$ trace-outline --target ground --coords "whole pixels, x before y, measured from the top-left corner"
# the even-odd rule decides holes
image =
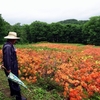
[[[4,73],[2,69],[0,69],[0,94],[2,93],[4,95],[0,95],[0,98],[8,99],[7,98],[9,99],[7,100],[12,100],[14,99],[10,96],[10,92],[8,83],[7,78]],[[2,96],[3,96],[3,97],[2,98]]]
[[[10,96],[10,89],[9,88],[8,80],[4,72],[2,69],[0,69],[0,100],[15,100],[15,97]],[[24,96],[24,94],[26,95],[25,91],[24,94],[22,94]],[[30,100],[30,98],[28,97],[28,100]],[[25,97],[27,97],[25,96]],[[23,90],[22,90],[23,91]]]

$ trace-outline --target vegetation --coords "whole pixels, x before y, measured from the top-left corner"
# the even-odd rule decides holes
[[[29,25],[25,24],[24,25],[20,25],[20,23],[16,23],[15,25],[11,25],[3,19],[1,13],[0,16],[0,42],[1,46],[5,41],[3,37],[7,35],[9,31],[13,31],[17,32],[19,37],[21,37],[21,38],[18,42],[19,45],[16,45],[17,49],[18,47],[17,54],[18,52],[19,69],[20,79],[25,82],[32,92],[30,94],[28,91],[21,87],[23,95],[24,95],[31,100],[85,100],[100,100],[100,78],[98,77],[100,74],[100,53],[99,55],[100,47],[99,49],[100,41],[99,43],[100,37],[100,16],[94,16],[92,17],[88,20],[81,20],[79,21],[75,19],[70,19],[62,21],[55,23],[48,24],[44,22],[37,21],[33,22]],[[7,80],[2,71],[1,69],[0,72],[0,100],[12,100],[15,98],[10,97],[8,93],[9,89],[7,84]],[[2,54],[0,49],[0,63],[2,59]],[[98,46],[98,48],[94,46],[94,45]],[[43,42],[44,43],[39,43],[39,42]],[[70,44],[74,43],[75,45]],[[86,45],[81,45],[81,44],[85,44]],[[65,44],[67,43],[71,43],[69,44]],[[76,45],[77,42],[78,45]]]
[[[30,92],[24,88],[22,86],[21,89],[22,95],[28,98],[28,100],[63,100],[63,98],[61,98],[58,94],[56,90],[54,90],[50,92],[47,91],[41,87],[38,86],[34,84],[35,85],[31,84],[30,84],[24,81],[24,82],[28,87],[29,88],[31,89],[31,92]],[[0,100],[15,100],[15,97],[11,97],[10,94],[8,84],[7,79],[3,71],[3,70],[0,69]]]
[[[21,38],[19,42],[20,44],[23,43],[35,43],[43,41],[57,43],[76,43],[85,44],[100,45],[100,41],[99,43],[100,37],[99,35],[100,31],[100,16],[94,16],[92,17],[88,20],[79,20],[79,21],[75,19],[70,19],[62,21],[55,23],[48,24],[44,22],[36,21],[32,22],[30,25],[24,24],[25,25],[20,25],[20,23],[16,23],[15,25],[11,25],[3,19],[1,15],[0,16],[0,43],[1,45],[4,41],[3,37],[7,35],[9,31],[14,31],[18,33],[18,37],[19,35]]]
[[[23,95],[27,97],[30,100],[100,100],[100,77],[98,77],[100,74],[100,55],[99,50],[100,52],[100,48],[98,45],[98,47],[91,45],[71,44],[66,44],[48,43],[36,43],[38,44],[21,45],[16,45],[19,65],[19,72],[20,78],[28,87],[31,91],[31,92],[22,87],[21,86]],[[15,99],[11,97],[10,97],[8,92],[9,90],[7,83],[7,79],[4,74],[2,70],[0,70],[0,87],[1,91],[0,92],[0,96],[1,100],[5,98],[8,98],[5,100]],[[1,49],[0,51],[0,61],[2,60],[1,57],[2,59]]]

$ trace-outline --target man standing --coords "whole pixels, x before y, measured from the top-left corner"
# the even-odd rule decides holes
[[[3,54],[3,64],[6,69],[4,69],[6,76],[8,76],[10,72],[11,72],[18,77],[18,63],[17,59],[16,50],[14,46],[14,45],[16,41],[17,40],[21,38],[17,37],[17,33],[15,32],[10,32],[9,31],[8,36],[3,37],[8,40],[7,41],[3,46],[3,50],[2,48]],[[16,83],[8,79],[10,90],[10,95],[13,96],[15,95],[16,96],[16,100],[27,100],[27,99],[21,96],[21,92],[19,91],[21,91],[19,85]]]

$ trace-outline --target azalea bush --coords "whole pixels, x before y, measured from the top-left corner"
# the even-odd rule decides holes
[[[23,80],[24,80],[31,84],[36,84],[40,85],[46,89],[50,91],[51,91],[54,89],[58,90],[58,93],[66,99],[67,98],[69,98],[71,100],[77,100],[88,99],[92,97],[97,93],[100,94],[100,52],[100,48],[91,45],[83,46],[72,45],[62,44],[42,43],[40,44],[34,44],[29,48],[18,48],[17,51],[19,65],[19,69],[20,79]]]

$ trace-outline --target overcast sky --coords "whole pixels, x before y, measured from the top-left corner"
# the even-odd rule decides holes
[[[35,21],[37,20],[38,21],[45,22],[49,23],[56,22],[68,19],[69,19],[86,20],[93,16],[100,16],[100,0],[0,0],[0,14],[2,14],[3,19],[9,23],[13,25],[13,24],[17,23],[26,24],[30,24]]]

